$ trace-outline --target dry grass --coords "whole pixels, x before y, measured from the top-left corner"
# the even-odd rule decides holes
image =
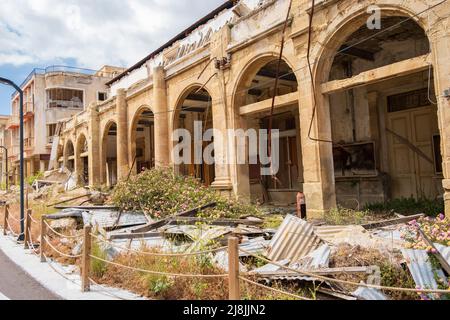
[[[409,271],[405,270],[399,265],[391,262],[388,257],[377,250],[365,248],[357,246],[346,245],[340,245],[332,255],[330,261],[330,267],[334,268],[343,267],[374,266],[379,266],[381,273],[381,286],[409,288],[415,288],[415,284]],[[383,293],[395,300],[416,300],[420,297],[415,293],[384,291]],[[346,280],[358,283],[362,281],[367,282],[368,274],[340,274],[335,277],[341,280]],[[357,289],[355,286],[344,286],[350,293]]]
[[[96,270],[103,270],[102,274],[93,275],[96,282],[125,289],[147,298],[161,300],[228,300],[228,278],[193,278],[152,275],[142,272],[133,271],[112,265],[97,265]],[[147,270],[169,273],[186,274],[218,275],[226,273],[214,266],[208,256],[190,257],[158,257],[129,254],[124,254],[117,257],[114,262]],[[241,281],[241,294],[243,300],[288,300],[293,298],[288,296],[272,292]],[[292,285],[287,291],[299,295],[299,289]],[[282,289],[281,284],[273,284],[275,288]],[[148,252],[156,252],[150,250],[144,249]]]

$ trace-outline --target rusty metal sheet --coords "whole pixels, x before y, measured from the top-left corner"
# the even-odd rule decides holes
[[[321,241],[317,235],[314,232],[313,226],[306,221],[289,214],[283,222],[275,235],[269,245],[269,247],[266,253],[267,258],[273,261],[279,261],[285,259],[289,259],[292,261],[298,260],[318,248]]]

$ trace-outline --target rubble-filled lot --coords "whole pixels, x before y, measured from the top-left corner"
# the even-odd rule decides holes
[[[192,178],[177,177],[166,171],[155,171],[143,174],[117,186],[110,197],[98,191],[75,189],[69,192],[61,190],[61,182],[36,191],[30,191],[30,208],[34,208],[34,219],[44,214],[48,222],[48,245],[45,249],[47,257],[66,265],[81,266],[82,234],[84,225],[92,225],[95,233],[91,253],[102,260],[91,260],[91,276],[94,281],[131,290],[143,296],[158,299],[226,299],[228,295],[228,280],[219,276],[228,273],[228,252],[226,247],[229,237],[237,237],[239,241],[240,272],[256,283],[310,299],[382,300],[393,299],[448,299],[447,294],[423,293],[419,290],[449,290],[450,254],[450,220],[441,214],[436,219],[420,215],[406,216],[395,214],[361,216],[361,212],[355,214],[358,223],[352,223],[351,211],[344,211],[342,220],[335,211],[330,219],[308,222],[297,217],[293,211],[272,213],[274,208],[260,208],[231,201],[202,186]],[[291,295],[267,291],[243,281],[241,291],[242,299],[292,299]],[[10,202],[11,212],[18,214],[13,193],[3,195],[6,201]],[[39,227],[33,225],[33,243],[39,247]],[[172,277],[165,274],[187,274],[201,275],[197,277]],[[155,274],[144,273],[138,270],[153,270]],[[199,252],[203,254],[177,256]],[[18,233],[17,224],[11,227]],[[120,265],[131,267],[125,270]],[[46,207],[49,203],[57,206]],[[210,278],[205,275],[218,275]]]

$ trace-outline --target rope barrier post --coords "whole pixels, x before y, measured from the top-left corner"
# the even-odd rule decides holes
[[[235,237],[230,237],[228,241],[229,271],[229,300],[240,300],[240,295],[239,272],[239,239]]]
[[[25,249],[29,249],[29,244],[32,240],[31,239],[31,220],[32,210],[30,209],[28,209],[25,223],[25,230],[24,247]]]
[[[40,233],[41,233],[40,240],[40,260],[42,263],[46,262],[45,253],[45,239],[47,232],[47,228],[45,222],[45,217],[43,216],[41,216],[41,220]]]
[[[7,235],[7,231],[8,227],[7,223],[9,212],[9,206],[10,205],[6,204],[4,209],[4,213],[3,230],[3,235],[5,236]]]
[[[90,281],[89,277],[90,271],[90,266],[91,244],[91,226],[88,225],[84,227],[83,247],[82,262],[82,292],[86,292],[90,291]]]

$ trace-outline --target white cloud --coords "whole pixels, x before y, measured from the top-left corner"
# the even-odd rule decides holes
[[[207,13],[221,4],[224,0],[69,0],[62,1],[53,0],[0,0],[0,65],[11,64],[17,66],[28,63],[39,65],[50,64],[69,59],[74,61],[81,67],[98,68],[105,64],[124,66],[130,66],[167,41]]]

